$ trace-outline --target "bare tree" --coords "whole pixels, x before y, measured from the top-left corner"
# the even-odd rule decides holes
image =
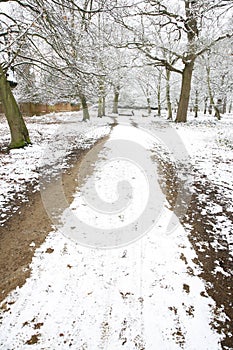
[[[179,73],[182,78],[180,96],[176,118],[176,122],[185,122],[187,119],[187,114],[190,96],[192,77],[196,59],[216,44],[227,37],[232,37],[231,29],[224,25],[222,19],[233,7],[232,3],[228,1],[206,0],[208,1],[196,0],[185,0],[169,3],[166,1],[161,1],[147,0],[144,7],[142,3],[138,6],[130,6],[130,1],[127,9],[123,4],[117,19],[126,29],[132,33],[130,42],[125,43],[126,47],[133,48],[137,47],[146,57],[150,59],[152,65],[165,67],[167,71]],[[168,42],[160,41],[165,29],[171,33],[171,38],[179,44],[174,52]],[[175,57],[175,61],[172,62],[164,56],[164,50]],[[206,27],[211,18],[212,31],[207,33]],[[160,36],[156,35],[160,31]],[[184,5],[181,8],[180,3]],[[220,31],[220,22],[222,25]]]
[[[5,11],[0,13],[0,99],[9,127],[11,135],[10,148],[19,148],[30,144],[30,140],[28,131],[19,108],[11,89],[10,83],[7,79],[7,75],[15,60],[21,48],[22,43],[32,24],[30,22],[26,23],[18,22],[11,17],[12,16]],[[15,53],[11,54],[14,47]]]

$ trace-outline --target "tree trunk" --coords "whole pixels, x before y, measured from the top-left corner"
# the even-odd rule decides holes
[[[101,78],[99,81],[99,91],[98,108],[98,117],[102,118],[105,114],[105,83],[103,79]],[[102,67],[102,64],[101,65]]]
[[[147,104],[148,114],[151,114],[151,108],[150,101],[150,97],[147,97]]]
[[[11,141],[9,147],[12,148],[20,148],[25,146],[31,143],[30,140],[28,131],[17,103],[11,90],[8,82],[0,64],[0,99],[2,103],[4,112],[10,129],[11,135]]]
[[[209,95],[210,101],[210,105],[214,108],[215,114],[215,116],[219,121],[221,118],[220,112],[218,108],[215,104],[213,95],[211,87],[210,78],[210,67],[208,67],[207,70],[207,82]],[[212,114],[212,109],[211,112]]]
[[[223,111],[222,111],[224,115],[226,113],[227,109],[227,96],[224,96],[223,103]]]
[[[215,113],[215,117],[219,120],[221,120],[221,117],[219,109],[216,105],[213,105]]]
[[[221,120],[221,117],[220,112],[217,106],[216,105],[212,106],[214,107],[215,113],[215,117],[219,120]]]
[[[119,96],[119,91],[118,87],[114,90],[114,94],[113,107],[112,113],[117,114],[118,114],[118,110]]]
[[[194,110],[195,114],[194,117],[197,118],[198,116],[198,90],[196,90],[195,93],[195,101]]]
[[[204,115],[206,115],[207,111],[207,105],[208,97],[205,97],[204,100]]]
[[[178,107],[178,109],[175,122],[186,122],[187,120],[187,116],[189,101],[191,88],[192,72],[193,74],[194,63],[192,60],[191,63],[186,63],[182,74],[182,79],[181,92]]]
[[[106,100],[104,95],[103,97],[99,97],[98,102],[98,117],[101,118],[104,116],[105,116],[106,108]]]
[[[103,102],[102,111],[104,117],[106,114],[106,98],[107,97],[103,96]]]
[[[231,113],[232,107],[232,100],[229,105],[229,109],[228,112]]]
[[[98,117],[101,118],[102,118],[103,114],[103,98],[101,97],[99,97],[98,102]]]
[[[158,116],[161,116],[161,85],[162,73],[160,70],[158,78],[157,97],[158,109]]]
[[[88,107],[85,95],[81,94],[80,97],[82,107],[83,113],[83,121],[90,120],[90,116],[89,114]]]
[[[172,108],[170,96],[170,76],[171,72],[166,68],[166,98],[167,104],[168,116],[168,120],[172,120]]]
[[[184,62],[185,65],[182,74],[182,81],[181,90],[177,113],[175,122],[186,122],[191,88],[192,77],[194,65],[194,62],[196,58],[196,40],[199,33],[197,20],[198,16],[198,11],[197,0],[184,0],[185,6],[186,20],[184,25],[187,33],[188,42],[186,59]]]

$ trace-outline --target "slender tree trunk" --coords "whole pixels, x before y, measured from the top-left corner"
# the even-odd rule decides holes
[[[103,118],[101,117],[105,116],[106,108],[106,100],[104,95],[103,97],[99,97],[98,102],[98,117]]]
[[[119,96],[119,89],[117,86],[114,90],[114,94],[113,107],[112,113],[117,114],[118,114],[118,110]]]
[[[177,113],[179,102],[177,98],[175,101],[175,113]]]
[[[101,97],[99,97],[98,102],[98,117],[101,118],[102,118],[103,114],[103,98]]]
[[[161,116],[161,83],[162,77],[162,73],[160,70],[158,78],[157,94],[158,112],[158,116]]]
[[[2,103],[4,112],[10,129],[11,135],[11,141],[9,147],[12,148],[20,148],[25,146],[31,143],[30,140],[28,131],[17,103],[11,90],[8,82],[0,64],[0,99]]]
[[[107,115],[106,114],[106,98],[107,97],[103,96],[103,106],[102,108],[103,116]]]
[[[229,108],[228,112],[231,113],[232,107],[232,101],[230,101]]]
[[[148,114],[151,114],[151,108],[150,101],[151,103],[150,98],[150,97],[147,97],[147,104]]]
[[[172,120],[172,108],[170,94],[170,76],[171,72],[166,68],[166,98],[167,104],[168,116],[168,120]]]
[[[175,122],[186,122],[187,120],[187,116],[189,101],[191,88],[192,72],[193,74],[194,63],[192,60],[191,63],[186,63],[182,74],[182,80],[181,91],[176,118]]]
[[[206,115],[207,111],[207,105],[208,97],[205,97],[204,100],[204,115]]]
[[[221,117],[220,112],[217,106],[215,105],[213,105],[215,112],[215,117],[219,120],[221,120]]]
[[[207,82],[209,95],[210,101],[210,105],[214,108],[215,114],[215,116],[219,121],[221,118],[220,112],[218,108],[215,104],[213,95],[211,87],[210,78],[210,67],[208,67],[207,70]],[[212,109],[211,112],[212,114]]]
[[[226,113],[227,107],[227,96],[224,96],[223,103],[223,111],[222,111],[224,115]]]
[[[102,118],[105,114],[105,84],[103,79],[101,78],[99,81],[99,91],[98,108],[98,117]]]
[[[85,95],[81,94],[80,97],[82,107],[83,113],[83,121],[90,120],[90,117],[87,103]]]
[[[195,114],[194,117],[197,118],[198,116],[198,102],[199,104],[198,97],[198,90],[196,90],[195,93],[195,101],[194,110]]]

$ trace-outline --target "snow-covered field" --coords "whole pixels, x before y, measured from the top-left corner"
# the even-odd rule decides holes
[[[93,350],[97,349],[116,350],[171,350],[176,349],[199,350],[213,350],[222,349],[221,341],[224,337],[223,333],[217,332],[213,325],[216,321],[225,321],[227,317],[222,307],[216,315],[216,301],[207,294],[207,282],[200,278],[200,266],[196,263],[197,255],[188,238],[189,230],[184,228],[170,210],[168,202],[157,185],[156,190],[155,207],[142,204],[149,199],[152,173],[144,168],[140,151],[141,145],[150,159],[156,150],[161,151],[160,156],[165,159],[171,157],[174,164],[191,164],[190,177],[198,181],[205,181],[206,177],[216,186],[217,193],[228,204],[228,211],[232,213],[232,175],[233,141],[232,137],[233,115],[227,115],[219,122],[209,117],[194,119],[185,124],[168,126],[165,118],[154,117],[142,118],[138,111],[130,118],[121,116],[116,119],[120,125],[115,126],[92,171],[85,180],[81,189],[76,192],[69,211],[63,213],[62,223],[49,234],[45,242],[36,251],[31,265],[32,273],[22,288],[17,288],[3,301],[4,309],[1,316],[0,337],[0,350],[30,349],[58,349]],[[53,169],[66,166],[64,159],[73,148],[88,144],[109,133],[112,118],[94,119],[88,124],[76,122],[77,114],[71,114],[71,128],[61,122],[68,119],[66,115],[35,117],[28,123],[34,146],[7,154],[1,152],[1,163],[2,213],[4,220],[4,206],[10,202],[12,192],[19,191],[24,195],[25,180],[35,183],[37,187],[41,162],[51,164],[50,149],[50,139],[56,147],[58,163],[55,156]],[[125,236],[120,242],[117,235],[114,248],[111,239],[98,244],[93,239],[93,230],[89,230],[89,226],[95,227],[97,232],[101,223],[108,230],[120,229]],[[133,160],[127,165],[126,151],[113,162],[111,158],[115,151],[112,147],[115,141],[124,151],[124,142],[126,138],[139,147],[135,152]],[[216,224],[231,245],[232,222],[223,214],[217,216]],[[154,223],[142,236],[140,222],[143,210],[155,211]],[[109,206],[123,197],[123,207],[105,211],[104,205],[101,211],[93,214],[95,203],[103,204],[96,199],[96,193]],[[79,220],[87,221],[85,236],[86,242],[80,238],[79,226],[75,226]],[[130,227],[132,220],[139,233],[132,238],[124,228],[124,224]],[[118,183],[126,179],[131,185],[131,191],[119,191]],[[223,209],[214,202],[208,204],[210,212],[221,213]],[[82,190],[91,204],[91,211],[81,197]],[[6,133],[6,125],[2,121],[1,135]],[[93,199],[91,184],[96,184],[96,191]],[[173,230],[167,232],[168,222],[173,223]],[[192,194],[192,180],[186,177]],[[70,212],[77,219],[72,221]],[[161,205],[159,214],[156,205]],[[140,130],[135,133],[135,125]],[[203,203],[205,199],[200,192]],[[64,144],[65,152],[61,151]]]

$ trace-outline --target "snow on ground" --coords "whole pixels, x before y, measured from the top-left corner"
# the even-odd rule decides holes
[[[194,263],[196,255],[188,239],[187,233],[177,220],[172,234],[165,234],[172,213],[162,193],[158,193],[162,207],[162,211],[153,227],[141,238],[127,245],[103,250],[81,245],[77,228],[70,224],[69,215],[64,212],[62,225],[49,234],[44,244],[37,249],[31,265],[32,271],[31,276],[22,288],[14,290],[2,304],[6,306],[2,314],[0,333],[0,350],[27,349],[69,349],[82,350],[105,349],[147,350],[151,349],[171,350],[175,349],[200,350],[220,350],[222,335],[217,333],[210,325],[215,322],[215,301],[207,295],[205,282],[199,276],[199,267]],[[200,118],[181,125],[174,125],[175,131],[185,145],[184,153],[198,170],[204,173],[217,185],[232,188],[230,168],[222,165],[232,160],[231,140],[228,133],[233,122],[232,116],[228,116],[218,123],[208,118],[203,122]],[[109,162],[110,166],[101,166],[105,156],[108,162],[111,152],[111,145],[106,145],[102,158],[88,180],[99,183],[96,190],[108,202],[118,199],[115,192],[109,197],[109,187],[113,187],[112,180],[120,181],[122,176],[135,181],[131,167],[126,167],[121,174],[119,164]],[[140,118],[138,111],[131,119],[141,128],[157,132],[158,127],[165,128],[165,120],[158,121],[158,117]],[[142,168],[135,190],[139,197],[138,201],[145,200],[147,185],[142,185],[141,175],[145,175]],[[131,138],[136,143],[147,143],[147,152],[151,155],[151,143],[150,136],[143,138],[143,133],[134,137],[132,131]],[[80,188],[75,195],[70,210],[79,215],[78,207],[86,203],[80,202]],[[108,225],[121,225],[122,214],[129,208],[125,205],[122,212],[117,211],[119,219],[109,220]],[[0,155],[4,162],[9,164],[9,169],[13,167],[11,155]],[[141,202],[130,210],[144,211]],[[101,217],[98,224],[106,223],[104,216],[97,213],[97,219]],[[68,226],[78,234],[70,239],[71,234],[67,230]],[[118,132],[125,136],[124,127],[114,127]],[[19,158],[23,152],[31,152],[29,148],[24,151],[14,151]],[[95,120],[86,126],[96,127],[100,123]],[[88,210],[83,210],[82,220],[87,219]],[[223,194],[229,200],[232,195],[223,189]],[[221,208],[211,205],[211,210],[220,212]],[[223,313],[217,316],[223,320],[227,316]],[[126,122],[126,118],[120,117],[117,121]],[[44,129],[50,134],[47,123]],[[3,170],[9,175],[11,170]],[[49,141],[47,136],[45,148]],[[230,222],[226,230],[230,230]],[[109,214],[117,215],[114,211]]]
[[[1,328],[0,349],[70,349],[109,349],[113,350],[124,349],[188,349],[213,350],[221,348],[219,344],[220,336],[213,331],[210,326],[214,301],[206,296],[204,283],[197,277],[198,271],[192,260],[196,256],[190,247],[184,231],[180,226],[174,235],[168,237],[159,235],[161,228],[157,227],[142,239],[123,249],[107,250],[99,250],[84,248],[68,239],[58,232],[52,232],[44,244],[37,251],[32,263],[33,269],[31,277],[21,289],[14,292],[10,298],[10,312],[4,313]],[[29,345],[36,336],[39,343]],[[46,253],[49,248],[54,251],[50,254]],[[192,270],[192,275],[188,272],[187,267]],[[185,261],[180,258],[185,255]]]
[[[232,167],[233,139],[232,124],[233,126],[233,115],[225,115],[222,120],[218,121],[213,118],[203,116],[196,120],[194,119],[186,125],[178,126],[177,131],[185,145],[190,156],[193,166],[208,177],[209,180],[222,187],[225,196],[232,200],[233,196]]]
[[[166,137],[161,137],[163,157],[172,159],[180,172],[179,177],[183,176],[182,172],[186,172],[185,179],[187,186],[189,186],[189,191],[193,191],[192,182],[199,182],[205,187],[205,179],[207,179],[216,190],[218,198],[224,202],[226,207],[226,211],[231,215],[233,211],[233,206],[232,202],[233,198],[233,168],[232,164],[233,154],[233,135],[232,131],[233,125],[233,114],[225,114],[220,121],[216,120],[213,116],[205,116],[200,113],[200,117],[196,118],[190,115],[187,123],[174,124],[170,124],[171,132],[171,136]],[[223,210],[222,206],[210,199],[212,188],[206,191],[210,196],[199,192],[199,200],[205,205],[208,212],[213,214],[218,222],[215,227],[221,230],[222,234],[227,238],[231,253],[233,256],[233,230],[232,221],[226,216],[220,216]],[[165,118],[159,119],[158,117],[146,118],[138,118],[143,114],[137,111],[132,119],[133,121],[137,122],[139,127],[149,130],[152,135],[161,136],[157,129],[163,128],[166,130],[167,126],[167,122]],[[187,178],[187,168],[190,173],[190,178]],[[169,143],[169,137],[176,141]]]
[[[55,173],[56,169],[66,168],[68,157],[73,149],[84,149],[89,148],[100,138],[106,135],[111,131],[109,125],[112,121],[108,118],[93,118],[87,123],[82,122],[82,112],[74,112],[72,113],[54,113],[42,116],[37,116],[26,118],[27,125],[30,134],[32,145],[22,149],[12,150],[6,154],[6,145],[10,142],[9,131],[5,118],[0,118],[0,136],[2,147],[5,152],[0,153],[0,186],[1,190],[0,197],[0,225],[6,221],[10,209],[14,212],[18,209],[18,205],[14,203],[16,199],[23,202],[28,200],[27,196],[25,192],[28,184],[32,184],[32,192],[39,189],[38,185],[41,167],[48,167],[48,175],[52,176],[51,170]],[[90,114],[93,116],[97,113],[93,110]],[[56,148],[56,152],[50,150]],[[12,201],[14,205],[12,208]]]
[[[181,126],[177,127],[177,131],[185,145],[186,148],[190,156],[191,163],[195,172],[194,178],[204,183],[203,179],[203,173],[216,189],[219,198],[225,203],[229,214],[233,214],[233,180],[233,134],[232,130],[233,122],[233,115],[226,115],[219,122],[212,118],[208,117],[202,116],[197,120],[190,121],[186,127],[185,123]],[[223,210],[222,206],[212,201],[203,194],[200,194],[201,200],[207,204],[206,208],[208,212],[213,214],[217,220],[216,228],[221,230],[222,234],[226,236],[231,254],[233,255],[233,223],[229,218],[221,214]]]

